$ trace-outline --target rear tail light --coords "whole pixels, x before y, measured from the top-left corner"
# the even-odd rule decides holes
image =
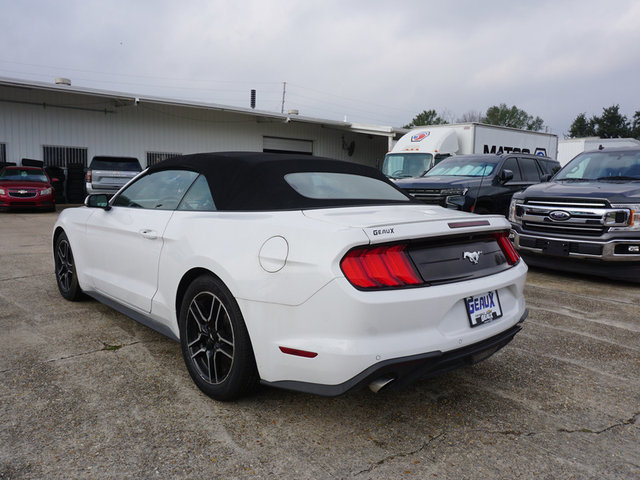
[[[502,232],[495,235],[496,240],[507,259],[508,265],[515,265],[520,258],[520,256],[513,245],[509,238],[507,232]]]
[[[91,183],[92,181],[92,172],[93,171],[89,170],[86,172],[85,181],[87,183]]]
[[[369,289],[373,288],[400,287],[422,284],[423,280],[416,271],[404,250],[407,245],[398,245],[358,248],[347,253],[341,262],[341,268],[347,279],[356,287]]]

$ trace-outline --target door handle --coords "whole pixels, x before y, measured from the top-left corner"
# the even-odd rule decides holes
[[[151,229],[143,229],[138,232],[146,239],[154,240],[158,238],[157,232]]]

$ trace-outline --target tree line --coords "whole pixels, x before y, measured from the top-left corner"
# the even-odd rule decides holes
[[[579,113],[571,125],[568,135],[569,138],[580,138],[594,136],[605,138],[633,138],[640,139],[640,111],[636,111],[630,120],[619,111],[619,105],[613,105],[603,109],[602,115],[598,116],[594,115],[588,118],[586,113]],[[541,131],[545,129],[544,120],[538,116],[534,117],[522,109],[502,103],[488,108],[486,113],[470,111],[455,119],[455,123],[477,122],[534,131]],[[450,124],[453,117],[446,111],[440,114],[433,109],[425,110],[414,117],[410,124],[404,125],[404,128],[412,128],[422,125],[431,125]]]
[[[640,139],[640,111],[636,111],[630,120],[619,111],[619,105],[613,105],[604,109],[601,116],[592,116],[588,119],[586,113],[580,113],[571,125],[569,133],[569,138],[579,138],[593,136],[597,136],[603,138],[633,138]]]

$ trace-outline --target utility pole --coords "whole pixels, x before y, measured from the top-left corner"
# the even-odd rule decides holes
[[[286,82],[283,82],[282,102],[281,105],[281,113],[284,113],[285,98],[286,88]]]

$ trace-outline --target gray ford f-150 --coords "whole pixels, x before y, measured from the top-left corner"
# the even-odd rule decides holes
[[[628,148],[606,149],[582,153],[573,159],[548,182],[532,186],[513,196],[509,210],[509,219],[512,223],[514,244],[528,264],[532,265],[597,275],[630,281],[640,282],[640,148]]]

